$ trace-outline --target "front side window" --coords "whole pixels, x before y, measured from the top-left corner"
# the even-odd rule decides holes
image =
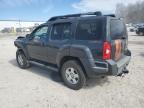
[[[102,36],[102,28],[103,26],[102,21],[91,20],[89,21],[80,21],[77,28],[76,33],[76,39],[79,40],[100,40]]]
[[[51,39],[54,40],[61,40],[70,39],[71,37],[71,24],[69,23],[64,23],[60,24],[54,24],[51,32]]]
[[[48,30],[48,26],[44,26],[39,28],[33,33],[34,38],[32,39],[37,40],[43,38],[47,38],[48,34],[47,35]]]

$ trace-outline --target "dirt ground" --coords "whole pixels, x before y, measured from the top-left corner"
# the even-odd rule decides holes
[[[43,66],[38,66],[34,65],[29,69],[23,70],[18,67],[15,59],[15,55],[16,49],[13,43],[16,37],[12,36],[0,36],[0,108],[144,108],[144,36],[137,36],[131,33],[129,35],[129,48],[132,52],[132,59],[128,68],[129,68],[130,73],[124,77],[108,77],[96,79],[89,80],[87,85],[82,89],[78,91],[71,90],[64,85],[59,76],[57,72],[50,71],[50,70]]]

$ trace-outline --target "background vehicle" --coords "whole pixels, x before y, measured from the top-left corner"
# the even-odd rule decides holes
[[[144,37],[144,25],[140,25],[142,26],[138,26],[136,30],[136,34],[139,35],[143,35]]]
[[[133,24],[126,24],[127,28],[127,31],[130,32],[135,32],[137,27],[138,26],[136,26]]]
[[[28,68],[30,65],[30,61],[38,62],[52,67],[60,71],[63,80],[66,85],[70,88],[77,90],[84,86],[87,78],[93,78],[98,76],[115,75],[120,75],[129,71],[125,68],[129,63],[131,57],[131,53],[128,49],[128,36],[126,31],[126,27],[121,19],[117,18],[113,15],[102,15],[101,12],[91,12],[93,13],[76,14],[61,16],[52,17],[49,21],[41,25],[35,29],[32,33],[28,35],[24,38],[20,37],[14,42],[18,49],[16,55],[18,64],[22,68]]]
[[[135,32],[135,29],[137,28],[133,27],[129,27],[129,31],[131,32]]]

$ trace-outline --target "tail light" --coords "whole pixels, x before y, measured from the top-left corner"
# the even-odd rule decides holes
[[[103,59],[106,60],[111,59],[111,44],[108,42],[104,42],[103,47]]]
[[[118,60],[121,56],[122,45],[120,44],[122,44],[121,41],[122,40],[115,40],[115,60]]]

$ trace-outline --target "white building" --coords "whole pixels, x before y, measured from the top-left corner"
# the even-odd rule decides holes
[[[4,20],[0,20],[0,30],[4,29],[5,28],[12,28],[10,27],[19,28],[28,27],[32,27],[36,25],[37,24],[41,24],[45,22],[41,22],[27,21],[22,21],[14,20],[8,21]]]

